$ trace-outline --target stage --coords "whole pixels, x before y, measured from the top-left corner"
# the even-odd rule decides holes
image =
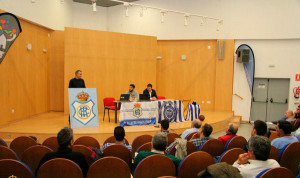
[[[50,112],[41,114],[26,118],[3,125],[0,126],[0,138],[3,138],[8,144],[15,138],[19,136],[36,136],[39,142],[41,143],[47,138],[51,136],[56,136],[58,131],[62,128],[68,125],[68,115],[66,115],[62,112]],[[109,123],[107,114],[104,122],[102,121],[103,114],[99,112],[99,127],[87,128],[80,128],[74,129],[74,135],[75,139],[81,136],[88,135],[96,138],[102,146],[105,139],[113,135],[114,127],[119,125],[119,122],[117,123],[114,122],[114,115],[112,112],[111,114],[110,122]],[[213,127],[213,132],[217,132],[225,129],[227,125],[233,118],[233,112],[213,111],[201,111],[201,114],[205,115],[206,119],[205,119],[204,123],[210,123]],[[144,126],[126,126],[125,129],[126,133],[126,137],[130,143],[131,143],[136,136],[144,134],[154,135],[157,132],[161,130],[153,125],[146,125]],[[190,128],[191,122],[189,121],[178,123],[170,123],[170,129],[178,134],[182,133],[185,129]]]

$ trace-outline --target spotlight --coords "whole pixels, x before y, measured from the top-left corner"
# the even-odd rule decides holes
[[[188,26],[188,19],[190,16],[190,14],[184,14],[184,26]]]
[[[164,19],[165,15],[167,12],[166,10],[161,10],[161,23],[164,23]]]
[[[92,2],[92,6],[93,12],[97,12],[97,6],[96,1],[98,0],[91,0]]]
[[[123,3],[125,4],[123,4],[126,9],[125,10],[125,16],[128,17],[129,15],[129,7],[130,3],[126,2]]]
[[[206,18],[205,17],[201,17],[200,22],[200,26],[203,26],[206,22]]]
[[[223,20],[219,20],[217,26],[216,31],[219,31],[222,24],[223,24]]]

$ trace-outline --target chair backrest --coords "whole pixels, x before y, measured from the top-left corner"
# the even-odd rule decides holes
[[[8,147],[8,145],[1,137],[0,139],[0,145],[3,146]]]
[[[130,151],[126,146],[118,144],[113,144],[115,145],[111,145],[107,147],[102,151],[104,155],[104,157],[111,156],[117,157],[123,160],[127,163],[130,168],[131,168],[132,162],[132,155]]]
[[[295,177],[292,172],[288,169],[283,167],[277,167],[275,168],[267,169],[258,174],[255,178],[283,178],[281,177],[288,178],[293,178]]]
[[[278,136],[276,131],[274,131],[270,130],[270,135],[269,140],[271,141],[277,138],[279,138],[279,136]]]
[[[169,133],[167,134],[168,140],[168,146],[175,141],[176,138],[180,138],[180,136],[176,133]]]
[[[94,138],[89,136],[81,136],[83,137],[79,137],[76,141],[75,139],[74,145],[83,145],[89,147],[87,146],[95,147],[99,149],[100,149],[100,145],[98,141]]]
[[[10,159],[4,159],[0,160],[0,172],[1,178],[3,177],[7,178],[12,177],[29,178],[33,178],[34,176],[32,172],[29,167],[28,167],[20,162],[16,160]]]
[[[233,165],[233,164],[238,158],[240,154],[246,153],[243,149],[239,148],[233,148],[231,149],[226,151],[221,155],[217,161],[218,162],[226,162],[228,164]]]
[[[9,159],[18,160],[18,158],[15,152],[9,148],[4,146],[0,145],[0,160],[5,159]]]
[[[107,143],[115,143],[116,141],[115,137],[113,136],[112,136],[108,138],[104,141],[103,145],[105,145]],[[129,143],[127,139],[125,138],[124,138],[126,145],[129,145]]]
[[[270,155],[269,154],[269,159],[273,159],[277,161],[278,163],[279,159],[279,152],[277,148],[273,146],[271,146]]]
[[[135,151],[139,153],[141,151],[151,151],[152,147],[152,142],[147,142],[149,143],[146,143],[139,147],[139,148]]]
[[[31,168],[32,172],[36,173],[35,172],[41,160],[45,154],[52,151],[51,149],[45,146],[36,145],[34,146],[33,146],[24,151],[24,153],[22,155],[22,162],[26,163],[26,164]]]
[[[134,175],[135,178],[156,178],[162,176],[175,176],[176,174],[176,169],[174,164],[172,160],[167,157],[163,155],[155,154],[157,155],[152,155],[145,158],[138,164],[135,170]]]
[[[197,151],[197,148],[192,142],[188,141],[186,146],[187,150],[187,155],[191,154],[192,153]],[[176,150],[175,146],[177,145],[175,143],[170,149],[168,152],[168,154],[170,154],[174,156],[175,156]]]
[[[57,141],[57,137],[50,137],[46,139],[42,144],[43,145],[53,150],[53,151],[57,151],[57,150],[59,146]]]
[[[37,174],[37,178],[52,178],[56,177],[75,178],[83,178],[83,174],[80,167],[77,164],[70,160],[62,158],[54,158],[56,159],[52,159],[44,163],[39,169]]]
[[[91,165],[93,161],[92,160],[91,156],[93,152],[91,149],[86,146],[82,145],[73,145],[72,150],[73,151],[77,152],[81,152],[85,157],[88,164],[89,165]]]
[[[205,152],[201,151],[197,151],[197,152],[192,153],[182,160],[179,166],[178,167],[178,178],[188,178],[186,177],[192,178],[197,177],[197,174],[201,171],[205,169],[210,165],[214,164],[215,162],[215,161],[211,155]]]
[[[213,157],[218,156],[220,156],[224,151],[224,144],[220,141],[217,139],[212,139],[208,140],[201,146],[199,150],[202,151],[206,152],[213,156]]]
[[[131,177],[131,173],[127,163],[121,159],[120,158],[112,157],[105,157],[98,160],[91,165],[88,171],[86,178],[129,178]],[[116,169],[117,167],[117,171]]]
[[[111,97],[107,97],[103,98],[104,107],[105,106],[115,106],[115,102],[114,104],[115,98]]]
[[[189,134],[188,134],[185,139],[188,141],[193,137],[193,135],[197,133],[198,132],[193,132]]]
[[[31,138],[27,136],[21,136],[16,138],[11,142],[10,147],[17,155],[20,159],[22,159],[22,155],[25,150],[32,146],[33,146],[37,145],[37,142]]]
[[[150,142],[152,142],[152,136],[150,135],[142,135],[138,136],[133,140],[132,145],[132,155],[134,155],[137,149],[144,144]]]
[[[157,99],[159,100],[163,100],[167,98],[164,96],[158,96]]]
[[[224,149],[227,150],[234,148],[243,148],[247,143],[247,141],[244,137],[240,136],[236,136],[232,138],[228,143],[227,147]]]
[[[289,144],[283,152],[283,153],[280,159],[280,165],[289,169],[293,172],[295,176],[298,174],[298,167],[300,163],[300,142],[295,142],[290,144]]]

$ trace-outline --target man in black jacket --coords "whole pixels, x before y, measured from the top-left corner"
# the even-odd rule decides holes
[[[153,89],[152,88],[152,84],[148,84],[146,89],[143,91],[143,95],[151,100],[157,100],[157,95],[155,90]]]
[[[57,136],[57,140],[59,145],[59,147],[56,152],[47,152],[41,160],[36,170],[36,175],[37,175],[39,168],[46,162],[52,159],[59,158],[63,158],[68,159],[74,162],[80,167],[82,171],[84,176],[86,176],[89,167],[88,165],[84,155],[80,152],[74,152],[72,151],[73,139],[73,132],[71,128],[66,127],[61,130],[60,131]]]
[[[76,70],[75,74],[75,78],[71,79],[69,83],[69,88],[86,88],[84,80],[82,78],[82,71],[80,70]]]

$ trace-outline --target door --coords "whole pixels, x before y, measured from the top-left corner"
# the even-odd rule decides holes
[[[265,121],[267,117],[267,112],[268,94],[268,79],[256,78],[254,79],[253,92],[252,102],[251,111],[251,120],[253,121],[257,120],[261,120]]]

